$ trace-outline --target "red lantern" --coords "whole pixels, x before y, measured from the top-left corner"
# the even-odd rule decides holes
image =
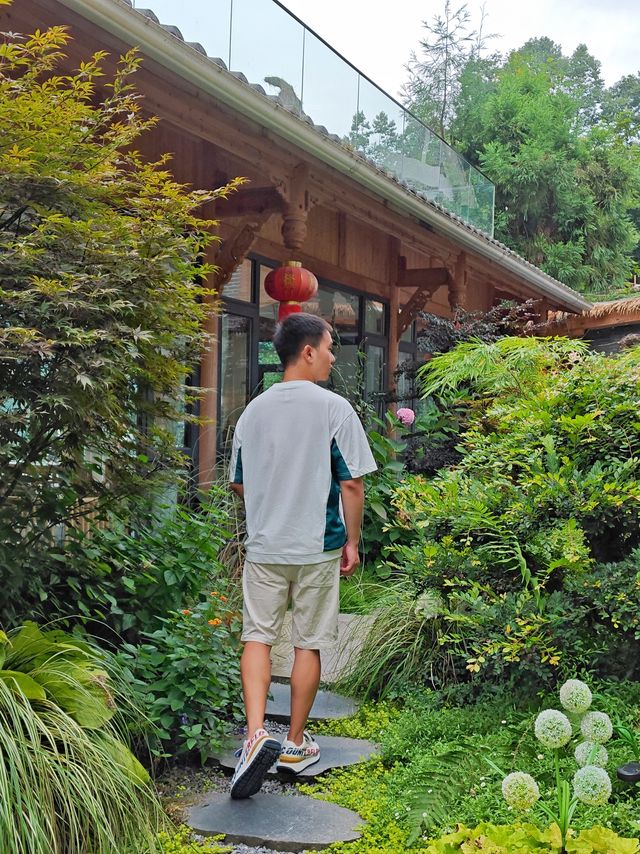
[[[316,294],[318,285],[315,275],[308,270],[302,267],[301,262],[295,261],[287,261],[284,265],[271,271],[266,277],[264,284],[265,290],[269,296],[280,302],[278,319],[281,321],[290,314],[300,312],[301,308],[300,303],[308,300]]]

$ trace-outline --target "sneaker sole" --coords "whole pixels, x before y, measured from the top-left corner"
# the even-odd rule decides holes
[[[259,791],[267,773],[280,754],[282,745],[274,739],[266,739],[251,763],[244,773],[236,780],[231,789],[230,793],[231,799],[243,799],[251,796]]]
[[[278,762],[276,766],[276,772],[295,775],[300,773],[307,768],[317,763],[320,759],[320,755],[314,757],[291,763],[287,762]]]

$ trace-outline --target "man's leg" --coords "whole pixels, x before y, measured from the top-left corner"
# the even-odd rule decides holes
[[[241,673],[244,699],[247,721],[247,738],[250,739],[258,729],[263,728],[267,697],[271,679],[271,663],[270,654],[271,646],[257,641],[247,641],[244,646],[241,661]]]
[[[288,569],[276,565],[254,564],[246,560],[243,575],[243,628],[242,639],[245,644],[241,660],[241,673],[247,721],[247,735],[231,782],[230,795],[232,799],[241,799],[249,797],[259,791],[266,774],[281,752],[281,744],[264,730],[264,716],[271,674],[270,650],[279,633],[286,607],[289,588]]]
[[[290,679],[291,691],[291,705],[290,726],[287,739],[298,745],[302,744],[305,726],[318,689],[321,673],[320,650],[295,648],[294,650],[294,663]]]

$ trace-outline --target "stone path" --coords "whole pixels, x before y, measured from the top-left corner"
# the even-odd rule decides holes
[[[346,842],[358,839],[361,835],[356,828],[364,822],[357,813],[327,802],[300,795],[292,782],[287,790],[290,794],[269,794],[261,792],[245,800],[232,800],[227,794],[209,793],[188,811],[187,824],[197,833],[205,836],[223,834],[226,842],[254,846],[269,848],[284,852],[298,852],[322,849],[335,842]],[[311,766],[299,776],[309,778],[335,767],[342,767],[368,758],[376,752],[376,745],[364,740],[335,738],[318,736],[322,757],[316,766]],[[356,712],[358,706],[353,701],[330,692],[319,691],[314,705],[315,719],[348,717]],[[287,684],[272,683],[271,690],[274,696],[267,708],[268,717],[288,720],[289,689]],[[236,759],[231,749],[218,757],[222,767],[230,771],[235,767]]]
[[[361,836],[354,828],[363,820],[354,812],[330,803],[305,796],[293,797],[265,794],[259,794],[241,801],[231,801],[228,795],[215,793],[207,796],[203,803],[189,811],[188,824],[201,835],[212,835],[224,833],[226,842],[239,842],[251,845],[266,846],[289,852],[321,849],[337,841],[353,841]]]

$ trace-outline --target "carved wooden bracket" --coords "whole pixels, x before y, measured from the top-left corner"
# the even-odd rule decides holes
[[[225,285],[231,278],[234,272],[244,259],[265,222],[270,218],[272,212],[266,212],[250,218],[243,222],[232,236],[223,242],[215,258],[214,263],[216,267],[212,285],[220,296]]]
[[[301,162],[293,169],[288,181],[277,188],[284,202],[282,233],[284,243],[287,248],[295,252],[302,249],[307,233],[307,220],[308,212],[315,203],[311,196],[308,188],[309,178],[309,167],[307,163]]]
[[[402,255],[399,260],[397,287],[415,287],[416,289],[410,299],[401,310],[398,316],[397,333],[398,340],[415,319],[420,311],[424,309],[426,303],[437,289],[450,281],[450,273],[446,267],[432,268],[422,268],[406,269],[406,258]]]

